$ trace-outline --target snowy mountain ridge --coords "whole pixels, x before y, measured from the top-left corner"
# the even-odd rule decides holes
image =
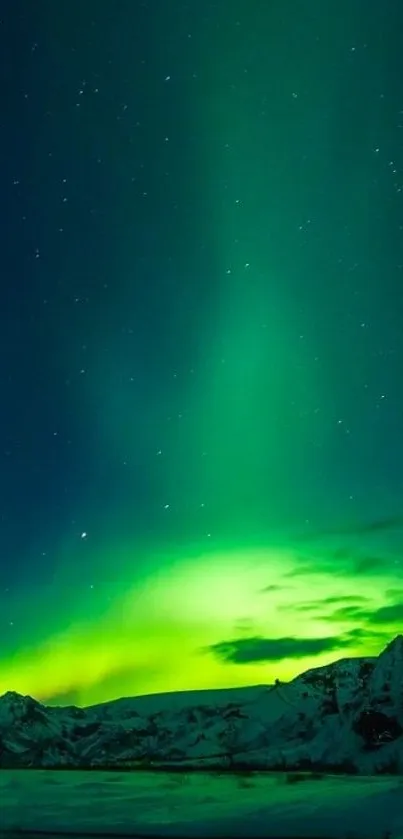
[[[384,773],[403,774],[403,635],[398,635],[377,657],[343,659],[332,664],[308,670],[286,684],[217,690],[195,691],[119,699],[86,708],[45,706],[31,697],[9,692],[0,697],[0,768],[125,768],[289,770],[310,769],[358,773]]]

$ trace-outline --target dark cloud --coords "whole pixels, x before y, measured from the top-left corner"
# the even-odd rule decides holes
[[[351,629],[346,633],[344,634],[347,636],[351,639],[362,639],[366,640],[368,636],[368,634],[367,630],[362,627],[356,627]]]
[[[352,642],[348,637],[342,638],[336,636],[321,638],[305,638],[286,637],[274,639],[258,637],[240,638],[220,642],[211,646],[207,650],[227,662],[242,664],[247,664],[260,661],[278,661],[289,658],[299,659],[308,656],[314,656],[324,652],[329,652],[345,646],[349,646]]]
[[[312,563],[306,564],[299,563],[299,565],[294,569],[288,571],[284,573],[284,577],[289,578],[293,578],[301,576],[306,576],[307,571],[310,567]]]
[[[317,573],[329,569],[330,560],[325,557],[315,558],[304,558],[296,558],[296,567],[285,572],[283,576],[286,578],[291,579],[298,577],[305,577],[307,573]]]
[[[309,558],[299,559],[296,567],[289,571],[285,572],[284,576],[288,578],[305,577],[307,572],[314,573],[331,573],[334,578],[343,577],[347,574],[356,574],[363,573],[375,575],[383,573],[390,567],[392,557],[377,555],[360,555],[357,550],[350,549],[346,550],[342,549],[332,550],[326,548],[321,556]]]
[[[378,556],[365,556],[359,557],[355,560],[355,573],[373,571],[379,572],[377,571],[385,570],[388,564],[388,560],[382,557]]]
[[[327,549],[320,556],[312,557],[296,557],[296,567],[284,573],[283,577],[290,578],[300,577],[306,576],[307,572],[312,573],[327,573],[331,572],[333,577],[344,576],[347,570],[351,570],[352,553],[350,550],[343,561],[340,556],[335,556],[340,552]]]
[[[305,532],[299,536],[299,539],[305,541],[314,541],[314,540],[342,535],[361,535],[403,529],[403,516],[390,516],[377,519],[370,521],[353,524],[343,525],[338,528],[324,529],[309,533]]]
[[[391,589],[387,589],[385,593],[388,598],[395,600],[395,598],[399,602],[403,602],[403,590],[402,588],[396,589],[398,588],[389,588]]]
[[[380,624],[399,624],[403,626],[403,601],[393,605],[382,607],[376,611],[371,616],[371,623]]]
[[[344,595],[330,596],[322,600],[321,603],[327,604],[352,603],[368,603],[369,601],[367,597],[360,595],[352,594],[350,595]]]
[[[302,612],[316,611],[323,606],[322,601],[311,601],[313,602],[308,602],[297,604],[291,604],[285,608],[295,611]]]
[[[390,632],[375,630],[370,627],[355,627],[342,634],[343,638],[347,639],[351,645],[355,645],[360,641],[367,649],[369,644],[370,645],[376,644],[377,649],[376,653],[383,649],[390,640]]]
[[[358,527],[355,528],[354,532],[360,535],[366,533],[383,532],[393,530],[399,530],[403,528],[403,516],[394,516],[381,518],[370,522],[364,523]]]
[[[270,584],[261,589],[259,593],[264,593],[275,592],[284,590],[285,586],[277,584]]]
[[[342,604],[346,604],[355,608],[368,604],[370,601],[363,596],[357,595],[341,595],[337,596],[332,596],[318,600],[308,601],[297,604],[293,603],[288,606],[282,607],[295,611],[302,612],[317,611],[323,608],[324,605],[334,605],[342,607]],[[328,616],[326,613],[326,619]]]
[[[325,616],[328,620],[332,620],[349,619],[354,620],[358,619],[363,620],[369,620],[373,614],[372,610],[365,609],[361,606],[357,605],[346,605],[339,608],[334,611],[329,615]]]

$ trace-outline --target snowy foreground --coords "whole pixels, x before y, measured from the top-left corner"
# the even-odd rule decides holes
[[[190,839],[235,839],[247,837],[295,837],[365,839],[403,839],[403,778],[329,776],[315,779],[304,776],[259,773],[248,775],[193,773],[112,772],[32,770],[1,770],[0,775],[0,836],[12,837],[21,832],[45,832],[55,837],[62,833],[144,837],[186,837]]]

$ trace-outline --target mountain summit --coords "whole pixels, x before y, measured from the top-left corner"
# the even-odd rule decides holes
[[[33,699],[9,691],[0,698],[0,768],[152,768],[181,769],[244,768],[260,770],[315,769],[356,773],[403,773],[403,636],[399,635],[375,658],[349,658],[307,671],[288,683],[237,689],[196,691],[120,699],[87,708],[67,707],[48,707]]]

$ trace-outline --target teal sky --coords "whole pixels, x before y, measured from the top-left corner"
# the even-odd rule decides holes
[[[357,1],[167,2],[69,3],[69,11],[48,0],[19,0],[5,14],[0,36],[7,93],[2,141],[3,239],[1,335],[2,351],[0,590],[2,637],[0,690],[17,690],[47,701],[87,703],[126,694],[268,682],[345,655],[374,654],[403,626],[402,508],[403,194],[400,4],[389,0],[382,7]]]

